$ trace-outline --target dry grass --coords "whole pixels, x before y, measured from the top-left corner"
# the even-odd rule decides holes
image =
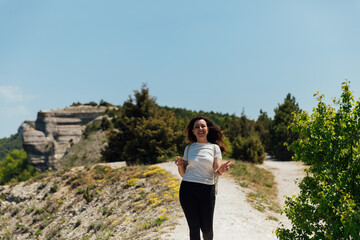
[[[231,160],[236,164],[230,169],[230,174],[238,183],[241,187],[249,189],[248,194],[247,192],[248,201],[251,202],[254,208],[262,212],[268,211],[280,213],[280,206],[278,202],[278,194],[277,185],[274,177],[272,173],[264,169],[259,168],[254,164],[247,162],[237,161]],[[273,219],[270,215],[269,218]]]

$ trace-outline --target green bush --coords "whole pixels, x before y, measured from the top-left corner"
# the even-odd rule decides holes
[[[251,136],[251,137],[244,138],[240,137],[235,138],[235,139],[232,144],[232,157],[238,160],[242,160],[254,163],[259,163],[259,164],[263,163],[263,162],[265,158],[265,153],[264,148],[259,137],[255,136]]]
[[[101,98],[99,105],[100,106],[108,107],[113,106],[113,105],[107,102],[102,99]]]
[[[56,184],[55,184],[50,188],[49,192],[51,193],[55,193],[58,189],[58,185]]]
[[[306,176],[299,184],[301,190],[298,196],[287,199],[284,211],[286,215],[292,222],[290,230],[283,227],[277,229],[276,234],[279,239],[332,239],[336,240],[349,239],[359,239],[360,225],[360,142],[360,101],[355,102],[349,87],[349,82],[344,82],[342,87],[343,91],[339,101],[333,100],[339,106],[335,108],[323,102],[323,96],[317,95],[318,104],[310,116],[305,112],[296,116],[292,130],[302,133],[303,138],[295,142],[291,147],[295,153],[294,160],[303,162],[311,166]]]
[[[113,124],[112,123],[108,118],[109,117],[103,117],[101,123],[101,129],[104,130],[112,129],[113,128]]]
[[[83,104],[89,106],[97,107],[98,105],[96,102],[92,101],[91,101],[88,103]]]
[[[20,150],[24,147],[22,147],[22,142],[21,137],[17,134],[13,134],[8,138],[4,138],[0,139],[0,161],[4,158],[5,158],[7,154],[11,153],[14,149]]]
[[[222,156],[226,158],[232,157],[232,151],[233,153],[232,146],[232,145],[227,137],[224,138],[224,142],[226,145],[226,151],[224,155]]]
[[[87,139],[91,133],[95,132],[101,129],[101,125],[100,124],[92,123],[88,123],[85,128],[84,132],[83,133],[84,138]]]
[[[74,107],[83,105],[79,102],[73,102],[71,106]]]
[[[87,203],[90,203],[93,199],[94,195],[93,190],[92,192],[93,187],[94,186],[90,185],[88,186],[87,186],[83,194],[83,198],[85,199]]]
[[[38,173],[34,167],[29,164],[26,153],[24,150],[14,150],[4,158],[0,163],[0,185],[2,185],[6,184],[10,182],[14,182],[25,181],[38,174]]]

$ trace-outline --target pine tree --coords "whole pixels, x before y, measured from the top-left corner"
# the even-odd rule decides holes
[[[271,142],[270,129],[272,128],[273,120],[268,116],[266,112],[264,112],[261,108],[260,113],[260,114],[256,122],[255,129],[256,132],[258,133],[263,146],[266,152],[270,152],[271,150]]]
[[[130,95],[128,100],[124,102],[120,115],[114,118],[113,123],[114,129],[108,134],[109,142],[108,147],[102,153],[104,160],[111,162],[114,161],[126,161],[128,165],[137,164],[152,164],[165,159],[176,154],[183,146],[185,141],[181,121],[175,118],[175,115],[171,112],[158,106],[155,99],[149,95],[149,90],[144,84],[141,91],[134,91],[134,100]]]
[[[299,113],[300,109],[294,97],[289,93],[288,93],[283,103],[278,105],[278,107],[274,109],[275,114],[272,127],[270,131],[271,138],[270,147],[271,145],[270,151],[271,155],[277,159],[282,160],[291,160],[292,156],[293,156],[293,152],[288,149],[287,145],[289,145],[299,138],[299,134],[292,131],[289,127],[292,122],[294,117],[293,113]]]

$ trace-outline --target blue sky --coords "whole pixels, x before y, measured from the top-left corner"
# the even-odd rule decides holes
[[[1,115],[0,138],[16,133],[20,124],[27,119],[35,120],[38,111],[63,108],[79,101],[83,103],[104,100],[116,105],[122,104],[135,90],[139,90],[143,83],[147,83],[151,95],[156,97],[159,105],[240,115],[243,110],[250,119],[257,119],[260,109],[272,116],[277,106],[289,92],[294,96],[302,109],[311,111],[316,102],[312,95],[318,90],[330,101],[331,97],[339,97],[343,80],[349,78],[355,98],[359,99],[360,83],[360,2],[352,0],[343,1],[323,0],[315,1],[305,0],[299,1],[285,0],[225,1],[199,0],[195,1],[143,0],[115,0],[111,1],[75,0],[50,1],[46,0],[0,0],[0,111]]]

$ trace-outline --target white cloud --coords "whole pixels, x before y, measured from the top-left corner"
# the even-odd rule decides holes
[[[23,101],[23,94],[21,90],[18,86],[0,86],[0,98],[7,102],[19,102]]]
[[[0,138],[7,137],[8,137],[12,134],[16,133],[18,128],[23,121],[28,119],[32,119],[33,118],[32,113],[27,107],[22,105],[18,103],[15,104],[2,104],[6,106],[2,106],[0,103],[0,115],[2,119],[0,127]]]
[[[26,107],[27,102],[26,101],[27,97],[23,95],[22,90],[18,86],[4,85],[0,85],[0,112],[2,119],[2,124],[6,126],[10,129],[15,129],[19,126],[17,126],[21,120],[24,120],[29,117],[31,113],[27,106]],[[0,135],[4,135],[1,131]]]
[[[8,114],[11,115],[29,115],[30,113],[30,111],[24,106],[17,106],[11,109],[8,109]]]
[[[0,106],[0,115],[2,119],[0,127],[0,138],[8,137],[12,134],[17,133],[17,131],[19,127],[23,121],[28,119],[32,119],[31,111],[24,106],[20,105],[16,105],[18,106],[8,107],[4,107]]]
[[[3,117],[11,118],[12,117],[17,116],[21,115],[19,116],[29,115],[30,113],[29,108],[28,110],[25,106],[19,105],[18,106],[8,107],[0,107],[0,111],[1,111]]]

